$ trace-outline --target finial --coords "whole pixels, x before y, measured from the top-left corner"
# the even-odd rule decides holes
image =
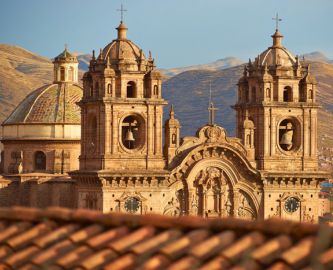
[[[93,60],[97,59],[95,57],[95,50],[93,50],[92,53],[92,60]]]
[[[103,52],[102,48],[100,48],[100,52],[99,59],[103,59]]]
[[[310,68],[311,66],[309,62],[307,69],[307,73],[310,74],[311,69]]]
[[[123,18],[124,12],[128,11],[127,10],[123,8],[123,4],[121,4],[121,8],[116,10],[119,11],[120,11],[121,15],[121,24],[123,22]]]
[[[169,113],[170,119],[173,119],[174,117],[174,113],[175,115],[174,110],[174,106],[175,105],[171,104],[170,112]]]
[[[107,67],[110,67],[110,57],[107,57]]]
[[[65,51],[69,50],[68,49],[68,44],[66,42],[64,45]]]
[[[278,13],[276,13],[276,17],[271,19],[274,20],[275,20],[276,24],[276,33],[279,29],[279,22],[283,20],[280,18],[279,19]]]
[[[152,58],[152,54],[150,50],[149,51],[149,60],[153,59]]]

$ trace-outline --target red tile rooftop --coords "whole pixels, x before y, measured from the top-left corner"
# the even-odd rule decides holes
[[[333,269],[333,228],[326,225],[317,225],[274,219],[259,221],[248,221],[230,218],[220,219],[206,219],[188,216],[176,218],[157,215],[132,215],[116,213],[102,214],[101,212],[82,209],[75,210],[60,208],[39,209],[18,207],[0,208],[0,269],[36,270],[41,269],[59,270],[68,269],[113,269],[179,269],[247,269],[251,270],[266,269]]]

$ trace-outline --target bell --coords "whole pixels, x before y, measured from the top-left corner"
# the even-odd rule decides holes
[[[286,148],[289,150],[292,146],[293,142],[292,144],[293,134],[293,130],[287,130],[282,136],[280,142],[281,145],[286,145]]]
[[[130,130],[132,129],[128,129],[126,134],[125,139],[127,141],[135,141],[135,139],[132,131]]]

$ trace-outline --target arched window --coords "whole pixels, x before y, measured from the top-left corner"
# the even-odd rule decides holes
[[[89,91],[89,96],[92,97],[93,95],[93,88],[94,87],[90,86]]]
[[[60,79],[61,81],[65,81],[65,69],[66,68],[62,67],[60,69]]]
[[[247,134],[246,137],[246,143],[249,147],[251,143],[251,138],[250,134]]]
[[[136,86],[134,82],[133,81],[129,81],[131,82],[128,82],[127,87],[127,98],[135,98],[136,96]]]
[[[172,134],[172,144],[176,144],[176,134]]]
[[[159,95],[158,90],[158,85],[154,85],[153,95],[154,94],[156,96],[158,96]]]
[[[107,86],[107,93],[110,95],[112,95],[112,86],[110,82]]]
[[[309,99],[313,99],[314,98],[313,95],[313,91],[311,88],[309,91]]]
[[[270,88],[267,88],[266,91],[266,98],[271,98],[271,92]]]
[[[69,81],[73,81],[74,79],[74,68],[72,67],[70,67],[68,73],[68,79]]]
[[[292,102],[293,98],[292,95],[292,88],[288,86],[286,86],[283,91],[283,101],[286,102]]]
[[[45,153],[41,151],[37,151],[36,153],[35,151],[34,163],[34,167],[36,171],[45,171],[46,169],[46,157]]]

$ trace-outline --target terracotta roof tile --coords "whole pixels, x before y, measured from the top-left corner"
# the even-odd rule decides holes
[[[118,257],[118,254],[115,252],[109,249],[104,249],[100,251],[96,253],[95,253],[82,261],[77,265],[83,269],[102,269],[102,268],[105,264]]]
[[[230,218],[216,219],[205,219],[190,216],[177,218],[155,215],[140,216],[115,213],[104,214],[100,212],[82,209],[73,210],[54,207],[45,209],[31,209],[20,207],[0,208],[0,269],[30,270],[39,269],[57,270],[72,269],[94,269],[135,269],[139,270],[158,269],[235,269],[257,270],[262,269],[333,269],[333,227],[305,224],[282,220],[247,221]]]
[[[314,245],[315,237],[310,236],[300,241],[295,245],[289,249],[284,252],[281,256],[282,259],[287,263],[293,267],[299,268],[301,267],[305,267],[308,262],[309,262],[312,249]]]
[[[190,251],[190,254],[195,257],[202,261],[203,261],[215,255],[231,244],[235,241],[236,235],[233,231],[228,230],[216,235],[215,235],[199,244],[194,246]]]
[[[280,254],[288,248],[292,246],[292,241],[288,236],[284,235],[280,235],[267,242],[253,251],[250,256],[253,259],[264,265],[268,265],[272,262],[279,257]]]
[[[222,251],[221,255],[236,264],[238,260],[248,252],[255,248],[263,243],[264,243],[265,238],[263,234],[259,232],[256,231],[251,233],[244,236],[229,247]]]
[[[210,234],[210,232],[206,230],[200,229],[192,231],[180,239],[173,242],[169,244],[162,248],[160,252],[164,254],[169,258],[172,260],[178,259],[179,257],[183,255],[193,246],[201,242],[207,238]]]
[[[93,250],[87,246],[81,246],[67,253],[63,256],[58,259],[55,263],[56,266],[62,268],[69,268],[75,266],[76,263],[82,261],[85,259],[94,252],[93,251]]]
[[[130,249],[132,246],[144,240],[148,239],[153,236],[156,230],[154,227],[149,226],[145,226],[141,228],[136,230],[128,235],[119,239],[114,242],[113,242],[108,246],[110,247],[118,253],[123,253]]]
[[[87,245],[96,250],[100,249],[104,247],[112,241],[113,241],[129,233],[129,229],[127,227],[123,226],[122,227],[114,228],[93,237],[86,242]]]

